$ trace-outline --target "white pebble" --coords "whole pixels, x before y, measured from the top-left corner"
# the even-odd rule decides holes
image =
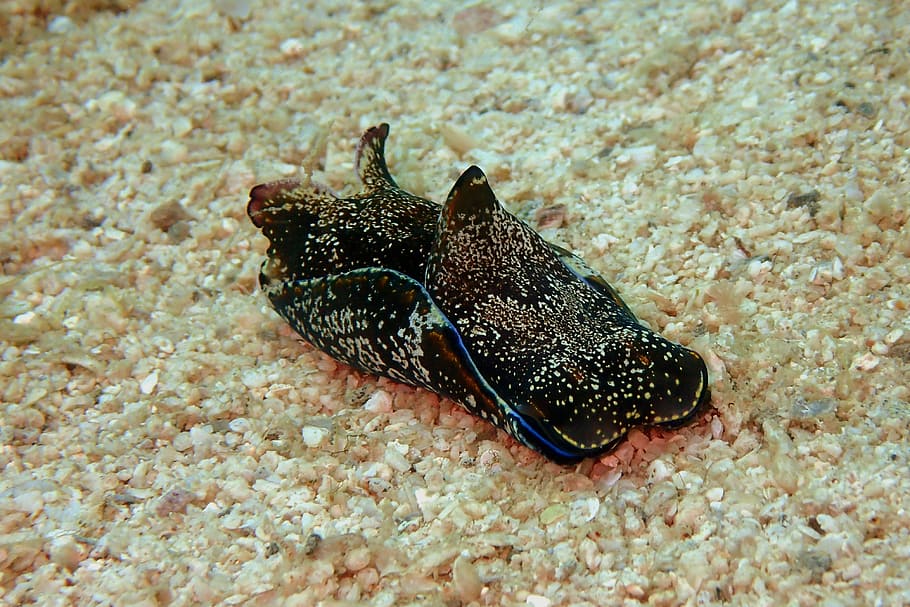
[[[457,595],[461,602],[468,603],[479,599],[483,589],[483,583],[474,565],[465,555],[461,555],[454,562],[452,567],[453,585]]]
[[[719,502],[723,497],[724,493],[724,489],[721,487],[716,487],[708,490],[705,494],[706,498],[711,502]]]
[[[853,362],[853,367],[858,370],[865,371],[870,371],[876,368],[880,364],[880,359],[871,352],[869,352],[857,357]]]
[[[705,135],[698,138],[692,149],[692,154],[697,158],[706,158],[711,157],[716,153],[718,145],[718,137],[710,135]]]
[[[392,468],[400,472],[405,472],[409,470],[411,466],[409,461],[405,457],[399,449],[395,445],[394,440],[393,443],[388,446],[385,453],[385,462]]]
[[[747,96],[742,100],[740,104],[743,109],[752,110],[757,109],[759,104],[758,95],[753,93]]]
[[[48,554],[51,561],[70,571],[74,570],[78,567],[84,556],[84,552],[72,536],[63,536],[52,539],[48,547]]]
[[[884,340],[888,345],[892,345],[898,342],[904,334],[904,330],[900,328],[896,328],[888,333],[885,337]]]
[[[368,411],[374,412],[387,413],[392,411],[392,399],[390,394],[382,390],[378,390],[372,394],[364,404],[363,408]]]
[[[841,530],[838,520],[831,516],[826,514],[820,514],[816,516],[816,520],[820,528],[828,534],[839,533]]]
[[[167,140],[161,144],[160,151],[160,158],[163,164],[170,165],[182,163],[187,161],[189,157],[188,149],[185,145],[171,140]]]
[[[242,372],[240,378],[245,387],[250,388],[259,388],[264,386],[268,383],[268,379],[265,374],[259,371],[251,369],[247,369]]]
[[[652,144],[627,148],[625,151],[634,167],[645,167],[650,166],[654,163],[656,156],[656,145]]]
[[[176,117],[171,124],[171,130],[174,136],[181,138],[185,136],[191,132],[193,128],[193,125],[191,120],[185,116]]]
[[[600,508],[600,501],[595,497],[588,497],[574,500],[570,505],[570,518],[572,523],[577,526],[578,525],[589,522],[595,518]]]
[[[675,470],[663,460],[657,459],[652,462],[649,466],[648,475],[649,482],[653,484],[668,479]]]
[[[370,564],[372,556],[368,548],[364,547],[352,549],[345,557],[344,562],[346,568],[350,571],[356,572],[361,570]]]
[[[296,38],[290,38],[280,43],[279,49],[282,54],[287,57],[300,57],[304,52],[305,48],[302,42]]]
[[[48,32],[54,34],[59,34],[71,31],[74,27],[73,21],[69,17],[61,15],[55,17],[48,22],[47,29]]]
[[[312,448],[319,447],[324,441],[328,433],[326,429],[318,426],[304,426],[301,431],[302,438],[307,447]]]
[[[723,436],[724,428],[722,420],[718,416],[713,416],[711,422],[711,430],[713,439],[719,439]]]
[[[251,425],[248,419],[244,418],[237,418],[232,420],[228,423],[228,427],[231,431],[239,434],[243,434],[251,429]]]
[[[594,237],[591,242],[592,244],[598,251],[602,252],[609,248],[612,245],[618,242],[617,238],[610,234],[603,233]]]
[[[124,122],[135,118],[137,109],[137,103],[121,91],[110,91],[98,97],[95,101],[97,108],[105,114],[113,116],[119,120]]]
[[[526,599],[526,603],[532,607],[549,607],[552,605],[552,601],[548,598],[540,595],[529,594]]]
[[[36,318],[36,314],[32,311],[28,311],[14,317],[13,322],[15,324],[28,324],[32,322]]]
[[[157,385],[159,378],[157,369],[150,374],[140,382],[140,392],[145,395],[149,395],[153,393]]]
[[[13,510],[34,515],[38,513],[43,509],[44,503],[41,493],[37,490],[33,491],[27,491],[13,497],[12,502]]]
[[[210,426],[195,426],[189,430],[189,435],[194,449],[200,452],[210,450],[214,445],[214,438]]]
[[[189,449],[193,446],[193,441],[191,436],[189,432],[180,432],[174,439],[172,445],[177,451],[181,452],[185,451]]]

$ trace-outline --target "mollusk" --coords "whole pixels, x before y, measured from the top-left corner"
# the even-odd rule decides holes
[[[698,353],[669,341],[641,325],[614,289],[575,255],[547,242],[499,203],[480,168],[472,166],[460,176],[442,206],[399,189],[388,171],[384,157],[387,123],[368,129],[361,139],[355,163],[364,189],[355,196],[343,199],[308,181],[285,180],[258,185],[251,190],[247,214],[271,242],[260,275],[260,285],[274,308],[306,341],[334,358],[367,373],[381,375],[446,396],[557,462],[569,463],[608,451],[635,425],[678,425],[688,420],[709,397],[707,368]]]

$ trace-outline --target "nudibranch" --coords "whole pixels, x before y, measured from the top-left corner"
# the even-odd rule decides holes
[[[458,178],[443,206],[400,189],[389,173],[383,153],[390,126],[383,124],[368,129],[361,138],[355,164],[364,189],[355,196],[343,199],[308,181],[285,180],[258,185],[251,190],[247,214],[271,242],[258,279],[273,308],[307,341],[330,356],[364,372],[383,376],[446,396],[557,462],[568,463],[609,451],[634,425],[682,425],[709,399],[707,365],[696,352],[667,340],[640,324],[615,290],[578,257],[546,240],[499,204],[482,170],[472,165]]]

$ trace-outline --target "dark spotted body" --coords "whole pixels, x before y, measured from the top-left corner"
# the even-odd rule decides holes
[[[315,347],[356,368],[444,394],[513,435],[519,441],[562,463],[606,452],[634,425],[681,424],[709,397],[706,366],[698,354],[643,327],[609,284],[571,253],[550,244],[500,205],[479,168],[466,169],[442,206],[400,190],[388,173],[383,153],[389,125],[383,124],[364,133],[356,160],[364,191],[352,198],[339,198],[308,182],[280,181],[254,187],[248,207],[250,217],[271,242],[259,281],[275,310]]]

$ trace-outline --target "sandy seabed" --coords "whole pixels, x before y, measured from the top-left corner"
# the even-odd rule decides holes
[[[0,264],[0,603],[55,605],[578,605],[910,605],[910,238],[906,233],[910,202],[910,12],[898,2],[577,2],[481,4],[200,1],[117,2],[6,0],[0,3]],[[387,156],[401,186],[439,201],[465,166],[479,164],[508,208],[606,275],[644,322],[704,355],[711,372],[713,407],[680,431],[635,430],[615,452],[568,469],[553,464],[443,398],[350,370],[298,340],[257,291],[257,274],[267,243],[244,214],[248,190],[258,182],[299,175],[306,160],[315,177],[340,192],[357,191],[352,154],[361,130],[384,120],[392,124]]]

